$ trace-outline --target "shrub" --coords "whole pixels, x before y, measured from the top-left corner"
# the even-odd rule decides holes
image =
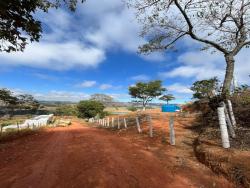
[[[105,116],[104,108],[105,108],[103,104],[101,102],[97,101],[90,100],[86,100],[84,101],[80,101],[77,106],[78,113],[78,117],[83,118],[91,118],[97,116],[98,114],[101,119],[104,115]]]
[[[128,110],[133,112],[138,110],[137,109],[137,108],[133,106],[131,106],[127,108]]]
[[[55,115],[64,116],[73,116],[77,115],[77,110],[75,106],[69,105],[61,105],[63,106],[58,106],[60,107],[56,108]]]

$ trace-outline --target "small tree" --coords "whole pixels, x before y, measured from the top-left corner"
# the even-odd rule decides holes
[[[134,86],[129,87],[129,93],[131,96],[131,97],[136,99],[135,102],[138,102],[142,104],[144,111],[146,108],[147,104],[155,98],[161,95],[166,89],[162,87],[162,81],[158,80],[154,81],[151,81],[147,83],[141,82],[139,82]]]
[[[9,90],[7,89],[0,89],[0,101],[3,102],[1,103],[7,107],[7,109],[6,113],[10,115],[11,117],[13,113],[14,112],[14,108],[18,105],[18,98],[12,95],[14,94]]]
[[[164,95],[159,98],[159,99],[167,102],[168,105],[169,103],[169,101],[174,100],[175,100],[175,97],[171,94],[166,94],[168,95]]]
[[[104,108],[105,108],[103,104],[101,102],[97,101],[90,100],[86,100],[84,101],[80,101],[77,106],[78,114],[79,117],[82,118],[92,118],[98,115],[102,117],[105,113],[104,112]]]
[[[190,89],[194,92],[193,94],[193,98],[198,99],[210,99],[214,97],[219,91],[219,82],[217,78],[215,77],[207,80],[196,81]]]
[[[249,47],[250,43],[250,4],[249,0],[127,0],[131,6],[136,8],[138,10],[137,17],[143,24],[143,29],[141,35],[146,37],[149,41],[148,43],[140,47],[140,52],[144,53],[148,53],[153,51],[162,50],[174,49],[178,41],[187,36],[203,45],[203,49],[205,50],[211,47],[215,50],[219,52],[224,56],[226,64],[226,69],[222,92],[222,97],[227,97],[230,91],[230,88],[234,73],[235,57],[244,47]]]

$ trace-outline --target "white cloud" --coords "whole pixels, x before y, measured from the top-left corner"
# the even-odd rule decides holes
[[[150,77],[146,75],[142,74],[141,75],[137,75],[130,78],[131,80],[140,81],[146,81],[150,80]]]
[[[102,90],[105,90],[113,88],[114,87],[110,84],[102,84],[102,86],[101,84],[99,88]]]
[[[33,73],[32,75],[40,79],[45,80],[53,81],[59,79],[56,77],[45,74],[41,73]]]
[[[222,80],[224,79],[226,64],[224,58],[222,54],[214,53],[216,54],[211,54],[207,52],[196,51],[187,52],[182,54],[178,57],[178,61],[181,65],[177,67],[172,70],[160,73],[159,76],[164,78],[173,77],[194,78],[198,80],[203,79],[207,79],[216,76]],[[237,80],[241,83],[249,83],[250,64],[249,53],[249,49],[244,49],[236,56],[235,61],[236,59],[235,68],[235,73]]]
[[[98,83],[95,81],[89,80],[85,80],[87,81],[83,81],[82,83],[76,85],[77,87],[86,88],[90,88],[96,85]]]
[[[101,1],[97,0],[91,0],[79,5],[76,13],[70,13],[62,9],[51,9],[48,14],[40,11],[36,15],[37,18],[42,21],[44,28],[43,27],[44,32],[40,42],[27,45],[27,49],[23,52],[11,53],[12,54],[2,53],[0,55],[0,65],[11,66],[25,66],[57,70],[66,70],[78,68],[94,68],[104,61],[108,51],[121,50],[132,53],[136,53],[139,45],[145,43],[145,40],[139,37],[140,28],[133,12],[125,6],[124,2],[115,0],[105,0]],[[154,61],[161,61],[164,59],[164,55],[160,54],[153,54],[147,57],[141,57],[147,60]]]
[[[102,62],[105,58],[105,52],[99,49],[90,47],[86,47],[78,42],[71,41],[66,43],[49,43],[45,42],[37,43],[33,43],[27,46],[27,48],[23,54],[23,52],[9,53],[0,53],[0,64],[11,66],[22,65],[33,67],[45,68],[49,69],[58,70],[66,70],[71,69],[77,67],[86,68],[95,67]]]
[[[164,53],[158,52],[152,52],[152,53],[145,55],[141,55],[142,58],[148,61],[152,61],[159,62],[166,61],[168,59]]]
[[[174,84],[167,86],[166,87],[168,91],[178,93],[186,94],[190,94],[193,92],[189,89],[190,87],[183,85],[179,83],[174,83]]]
[[[81,100],[85,100],[89,98],[89,95],[81,92],[77,92],[61,91],[57,91],[53,90],[55,91],[50,91],[46,93],[33,93],[33,95],[37,100],[52,101],[70,101],[77,102]]]
[[[29,94],[31,94],[36,99],[42,101],[68,101],[77,102],[81,100],[84,100],[89,99],[90,95],[82,92],[77,92],[71,91],[73,92],[68,91],[50,90],[52,91],[45,92],[27,91],[21,89],[15,88],[16,89],[11,89],[14,95]]]

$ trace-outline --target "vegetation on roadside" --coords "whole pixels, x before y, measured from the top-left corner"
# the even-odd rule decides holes
[[[129,106],[128,108],[127,106],[127,110],[134,112],[137,111],[137,108],[133,106]]]
[[[77,116],[78,112],[77,113],[77,109],[75,105],[60,105],[60,106],[56,108],[55,113],[55,115],[60,116]]]
[[[134,86],[130,86],[129,89],[129,94],[132,95],[130,96],[136,100],[132,101],[138,103],[142,104],[143,110],[145,110],[149,102],[151,102],[154,98],[158,97],[163,94],[164,90],[165,91],[167,90],[163,87],[162,86],[162,81],[160,80],[154,80],[156,81],[144,82],[139,82]]]
[[[158,99],[161,100],[168,102],[166,103],[169,104],[169,101],[175,100],[175,97],[171,94],[167,94],[162,96]]]
[[[80,101],[77,106],[78,113],[78,117],[83,118],[92,118],[97,116],[101,118],[107,115],[107,112],[104,111],[105,107],[102,102],[90,100],[86,100],[84,101]]]

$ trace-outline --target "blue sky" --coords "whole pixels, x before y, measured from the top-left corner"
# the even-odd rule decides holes
[[[177,46],[179,50],[178,52],[155,53],[147,56],[141,55],[137,53],[137,47],[147,41],[139,36],[140,27],[135,18],[132,10],[125,7],[122,1],[114,0],[104,0],[101,2],[97,0],[92,0],[79,5],[75,13],[71,13],[64,9],[50,10],[48,14],[40,12],[35,15],[43,22],[43,28],[44,32],[40,43],[33,43],[28,45],[24,53],[0,53],[0,59],[1,69],[0,86],[10,88],[16,93],[30,93],[40,100],[78,101],[82,99],[87,99],[92,93],[104,93],[112,96],[119,101],[130,101],[128,94],[128,87],[138,81],[146,81],[158,79],[163,80],[164,85],[168,91],[176,96],[175,103],[182,103],[190,100],[192,94],[189,88],[194,81],[217,76],[222,79],[224,75],[225,65],[222,54],[211,54],[207,52],[201,52],[199,49],[200,45],[187,38],[183,39]],[[244,50],[236,57],[236,74],[239,83],[249,83],[250,62],[248,56],[249,50]],[[246,66],[238,66],[242,62]]]

